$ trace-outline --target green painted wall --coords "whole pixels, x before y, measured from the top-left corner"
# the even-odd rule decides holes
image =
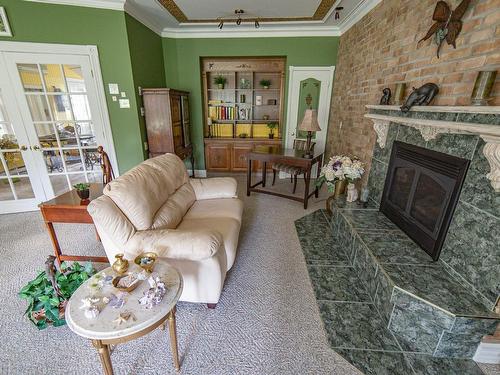
[[[162,38],[134,18],[125,13],[128,40],[135,92],[136,101],[140,103],[137,109],[137,114],[139,119],[141,135],[141,141],[145,142],[147,139],[145,124],[145,119],[140,114],[140,107],[143,101],[139,95],[138,87],[148,88],[165,86],[165,74],[163,58],[162,42]],[[144,151],[144,158],[148,157],[146,149]]]
[[[105,87],[110,83],[118,83],[121,91],[125,91],[130,101],[131,109],[120,109],[117,102],[112,102],[110,94],[106,95],[113,135],[120,171],[126,171],[143,160],[143,153],[139,123],[136,97],[134,91],[133,73],[127,35],[125,12],[84,7],[55,5],[15,0],[2,0],[0,4],[5,7],[14,36],[9,38],[0,36],[0,40],[12,41],[94,45],[98,46],[101,68]]]
[[[192,134],[196,160],[196,169],[204,169],[203,126],[202,88],[200,68],[200,57],[220,56],[287,56],[287,65],[285,91],[286,98],[288,91],[288,66],[328,66],[336,64],[339,37],[274,37],[272,38],[234,38],[200,39],[179,39],[163,38],[163,48],[166,83],[168,87],[186,90],[191,92],[191,117],[193,125],[193,130]],[[284,105],[285,111],[287,103],[285,99]],[[286,124],[286,112],[284,118]]]

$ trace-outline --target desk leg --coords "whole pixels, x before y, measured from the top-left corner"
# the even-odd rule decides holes
[[[248,161],[247,170],[247,196],[250,196],[251,178],[252,174],[252,161],[249,157]]]
[[[262,162],[262,187],[264,187],[266,186],[267,168],[267,162]]]
[[[101,362],[104,372],[105,375],[113,375],[113,370],[110,355],[109,345],[104,345],[101,340],[92,340],[92,343],[99,353]]]
[[[174,306],[170,312],[169,311],[168,319],[170,338],[171,347],[173,358],[175,369],[180,372],[180,368],[178,352],[177,341],[176,324],[175,317],[176,307]]]
[[[194,151],[192,151],[191,154],[190,159],[192,170],[192,178],[195,178],[195,164]]]
[[[46,226],[48,230],[51,241],[53,245],[55,255],[60,266],[62,262],[61,257],[62,253],[60,247],[52,222],[45,222]]]
[[[316,180],[320,177],[322,164],[323,157],[322,154],[318,161],[316,177]],[[317,185],[316,184],[315,191],[315,197],[318,198],[319,196],[319,189]]]
[[[307,209],[308,204],[309,192],[310,182],[311,170],[311,166],[309,166],[304,175],[305,181],[304,201],[304,209]]]

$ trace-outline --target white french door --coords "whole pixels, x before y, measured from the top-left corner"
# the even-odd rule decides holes
[[[70,190],[74,184],[81,182],[102,182],[102,174],[97,146],[102,145],[113,156],[112,143],[106,139],[104,118],[97,86],[92,74],[92,64],[89,56],[81,54],[62,54],[23,52],[0,52],[0,63],[6,67],[0,71],[0,112],[4,113],[0,119],[0,157],[3,169],[0,175],[0,213],[25,211],[36,208],[38,203]]]

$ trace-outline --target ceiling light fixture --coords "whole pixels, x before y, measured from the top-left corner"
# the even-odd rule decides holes
[[[219,29],[222,30],[224,25],[224,22],[235,22],[237,26],[239,26],[244,22],[253,22],[256,29],[260,28],[260,26],[259,19],[253,16],[252,17],[248,17],[248,15],[245,19],[246,14],[244,10],[240,9],[236,9],[235,8],[234,13],[236,16],[236,20],[232,17],[218,18],[219,23],[218,26]]]
[[[344,8],[340,6],[336,7],[335,10],[334,19],[336,20],[340,19],[340,10],[341,12]]]

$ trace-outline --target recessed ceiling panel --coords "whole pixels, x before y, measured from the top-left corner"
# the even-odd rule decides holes
[[[309,0],[305,1],[275,0],[246,0],[242,1],[226,0],[158,0],[180,23],[188,23],[213,22],[220,18],[228,18],[234,16],[235,9],[241,9],[245,11],[244,18],[258,19],[262,21],[302,21],[322,20],[328,13],[336,0]]]

